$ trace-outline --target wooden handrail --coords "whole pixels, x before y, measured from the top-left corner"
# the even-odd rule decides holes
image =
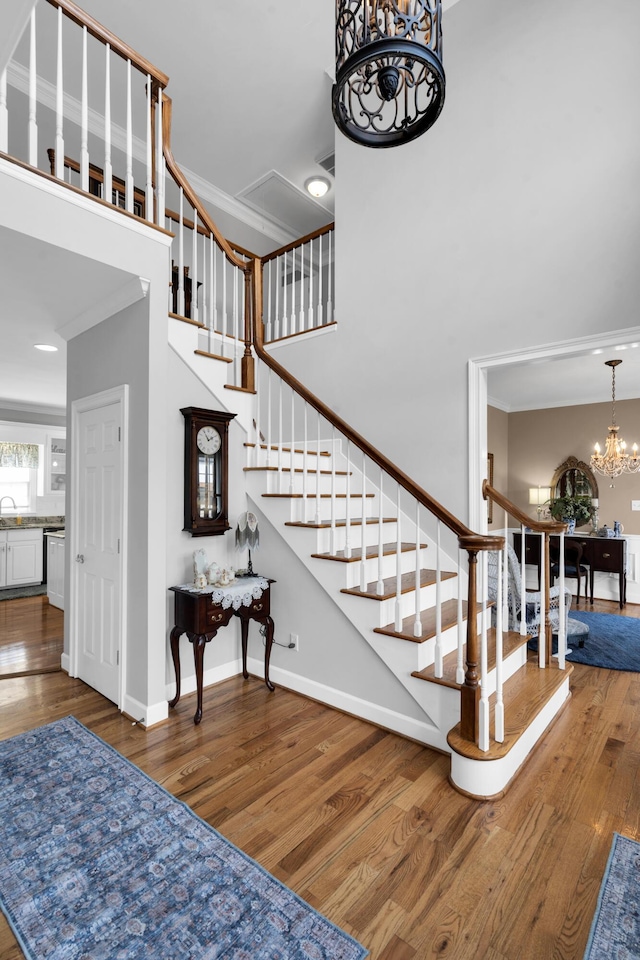
[[[330,232],[334,229],[335,223],[332,222],[306,235],[299,239],[281,247],[260,258],[263,264],[272,260],[287,252],[294,250],[306,243]]]
[[[220,234],[211,217],[184,175],[174,158],[171,147],[171,121],[172,99],[163,93],[162,115],[163,129],[163,151],[168,170],[178,186],[182,188],[184,194],[194,209],[198,211],[199,216],[227,258],[231,263],[244,271],[251,270],[251,262],[240,259],[235,253],[228,241]]]
[[[544,521],[534,520],[525,513],[491,485],[488,480],[484,480],[482,490],[483,496],[485,500],[489,499],[502,508],[511,516],[522,524],[530,528],[531,531],[548,534],[564,533],[567,529],[567,524],[561,521],[552,520]]]
[[[72,0],[47,0],[52,6],[61,8],[64,14],[77,24],[87,28],[88,33],[101,42],[110,45],[111,49],[125,59],[130,61],[144,73],[150,75],[154,81],[162,87],[166,87],[169,82],[169,77],[153,65],[145,58],[88,14]]]

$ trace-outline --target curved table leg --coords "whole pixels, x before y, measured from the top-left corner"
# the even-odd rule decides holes
[[[274,637],[274,622],[271,616],[267,616],[264,621],[267,629],[266,635],[265,654],[265,682],[269,690],[273,692],[275,688],[269,677],[269,668],[271,651]]]
[[[179,652],[179,641],[183,631],[178,626],[174,626],[170,635],[170,644],[176,680],[176,693],[173,699],[169,703],[169,707],[172,708],[176,706],[180,698],[181,688],[181,678]]]
[[[243,675],[244,679],[249,679],[249,674],[247,668],[247,658],[248,636],[248,627],[249,625],[247,617],[241,617],[241,631],[242,655]]]
[[[197,690],[197,708],[194,717],[194,724],[199,724],[202,718],[203,684],[203,671],[204,651],[207,639],[207,635],[188,636],[193,643]]]

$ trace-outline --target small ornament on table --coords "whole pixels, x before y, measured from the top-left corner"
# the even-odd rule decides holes
[[[207,585],[207,570],[209,565],[207,555],[205,550],[201,548],[193,552],[194,586],[199,589],[204,589]]]
[[[251,554],[251,549],[257,549],[259,545],[259,538],[258,521],[256,515],[251,512],[245,512],[239,516],[235,536],[236,549],[241,549],[248,548],[248,565],[246,571],[236,574],[239,576],[257,576],[253,569]]]

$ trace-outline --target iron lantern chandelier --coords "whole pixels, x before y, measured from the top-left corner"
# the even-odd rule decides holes
[[[441,0],[336,0],[336,81],[333,87],[332,108],[336,124],[347,137],[360,144],[372,147],[391,147],[413,140],[432,126],[441,112],[445,94],[445,77],[442,65]]]
[[[612,370],[612,421],[606,441],[605,455],[601,455],[600,446],[597,442],[591,459],[591,467],[600,474],[613,478],[617,477],[624,473],[634,473],[640,470],[640,461],[637,443],[633,444],[631,456],[626,451],[626,444],[624,440],[618,437],[619,428],[615,419],[615,368],[623,362],[619,359],[604,361]]]

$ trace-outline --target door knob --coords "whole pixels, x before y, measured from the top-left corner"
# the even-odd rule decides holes
[[[78,554],[75,559],[76,559],[76,562],[80,563],[84,563],[84,555],[80,554]]]

